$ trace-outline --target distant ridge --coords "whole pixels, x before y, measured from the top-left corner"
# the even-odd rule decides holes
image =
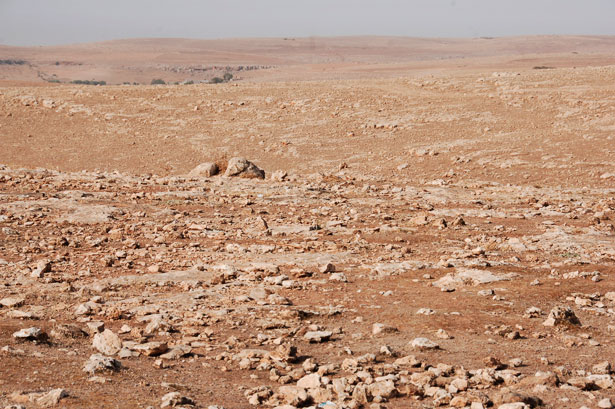
[[[508,61],[520,58],[555,57],[561,58],[570,56],[572,60],[579,61],[588,56],[592,61],[576,62],[572,65],[594,64],[599,55],[607,64],[615,55],[615,36],[536,36],[483,38],[424,38],[367,36],[339,37],[222,39],[141,38],[56,46],[26,47],[0,46],[0,60],[11,59],[27,61],[29,65],[20,67],[0,65],[0,80],[25,79],[40,81],[50,78],[89,80],[105,80],[110,83],[125,81],[146,82],[154,73],[174,81],[186,79],[197,80],[217,70],[222,72],[227,66],[232,70],[247,66],[258,68],[285,67],[308,65],[351,65],[416,64],[424,66],[426,62],[439,62],[453,60],[491,59],[498,58]],[[262,73],[253,72],[243,78],[260,78]],[[537,59],[537,65],[546,65]],[[208,74],[199,70],[212,71]]]

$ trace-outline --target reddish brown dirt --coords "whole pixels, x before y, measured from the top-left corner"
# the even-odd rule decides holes
[[[329,379],[354,379],[353,389],[363,385],[343,361],[374,353],[377,361],[360,365],[374,378],[393,373],[398,396],[384,399],[317,395],[306,406],[331,400],[341,407],[430,407],[441,403],[416,391],[449,384],[456,376],[468,379],[469,390],[452,393],[460,406],[480,401],[500,405],[499,395],[504,388],[541,400],[544,407],[594,407],[614,391],[589,382],[583,392],[578,381],[598,372],[594,365],[614,358],[615,291],[615,67],[607,54],[612,38],[593,38],[596,55],[564,55],[571,42],[550,38],[551,53],[529,57],[538,47],[513,57],[496,50],[478,48],[475,39],[454,45],[470,54],[461,68],[450,62],[414,61],[378,55],[373,67],[369,55],[349,52],[361,39],[344,40],[349,62],[309,65],[296,63],[310,53],[305,44],[269,52],[267,59],[227,56],[227,63],[277,64],[277,69],[255,70],[250,80],[218,85],[116,86],[38,85],[16,75],[0,91],[0,299],[23,298],[18,305],[0,307],[0,367],[0,407],[17,403],[26,394],[62,387],[68,394],[59,407],[160,407],[162,396],[174,390],[193,399],[197,407],[249,408],[247,389],[264,386],[279,392],[279,375],[294,374],[308,357],[321,366],[333,364]],[[136,344],[154,340],[192,348],[180,359],[139,356],[121,357],[122,369],[89,375],[81,370],[92,353],[94,332],[86,325],[97,320],[120,336],[127,352]],[[199,163],[225,160],[243,155],[266,171],[266,180],[185,176]],[[274,351],[279,344],[296,346],[300,360],[287,362],[255,358],[252,370],[240,363],[242,351],[253,348]],[[449,293],[434,285],[443,277],[465,273],[517,274],[508,281],[452,284]],[[486,358],[523,359],[523,366],[490,372],[495,381],[482,381],[470,371],[487,368]],[[98,51],[103,45],[42,49],[35,62]],[[429,385],[408,381],[410,375],[442,364],[453,365],[458,373],[433,379]],[[543,326],[555,306],[570,306],[582,325]],[[37,326],[50,335],[48,344],[17,340],[14,331]],[[311,345],[302,335],[317,328],[333,332],[331,340]],[[440,350],[416,351],[408,343],[420,336],[438,342]],[[418,369],[393,364],[396,359],[413,353],[423,364]],[[532,377],[540,370],[557,374],[557,382],[544,384]],[[331,280],[332,274],[318,272],[329,261],[348,282]],[[80,337],[68,336],[60,330],[68,323],[90,332]],[[372,335],[375,322],[395,327],[395,333]],[[158,314],[165,324],[147,334],[147,321]],[[240,50],[247,56],[250,43],[214,43]],[[285,401],[275,394],[257,406],[273,407]],[[50,272],[32,275],[40,261],[50,261]],[[95,307],[85,315],[75,309],[88,301]],[[30,58],[29,50],[11,50],[16,58]],[[525,315],[531,306],[543,311],[536,319]],[[90,57],[94,67],[111,64],[111,56],[102,62]],[[433,315],[416,314],[421,307],[435,310]],[[555,69],[531,69],[552,61]],[[261,298],[257,288],[279,296]],[[264,39],[255,54],[274,43]],[[437,338],[439,328],[454,338]],[[138,43],[117,43],[128,51]],[[385,40],[365,40],[371,48]],[[155,59],[144,51],[141,62]],[[380,352],[386,344],[394,356]],[[21,319],[16,311],[32,315]]]

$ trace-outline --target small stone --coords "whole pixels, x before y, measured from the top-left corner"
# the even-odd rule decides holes
[[[505,366],[498,358],[491,356],[490,356],[483,359],[483,363],[488,367],[490,368],[501,369],[505,368]]]
[[[85,364],[83,370],[83,371],[91,374],[108,370],[112,371],[117,370],[121,368],[121,363],[115,359],[110,357],[107,357],[101,354],[93,354]]]
[[[334,273],[329,276],[329,280],[332,281],[344,282],[344,283],[348,282],[347,278],[344,273]]]
[[[466,379],[458,378],[457,378],[452,381],[450,385],[454,387],[457,391],[466,391],[468,388],[468,382]]]
[[[24,303],[25,299],[26,298],[20,297],[8,297],[6,298],[0,299],[0,305],[1,305],[8,308],[16,308],[20,306]]]
[[[522,379],[521,383],[536,387],[537,386],[544,386],[557,387],[559,383],[559,379],[557,375],[553,372],[547,371],[537,371],[533,376],[529,376]]]
[[[89,334],[78,326],[73,324],[59,324],[51,330],[51,335],[55,338],[60,338],[60,337],[68,339],[73,339],[86,338]]]
[[[194,401],[187,397],[183,396],[178,392],[170,392],[163,396],[162,399],[161,408],[165,408],[176,407],[183,405],[190,405],[190,406],[194,405]]]
[[[610,375],[606,374],[601,375],[597,374],[595,375],[591,375],[587,376],[587,381],[601,389],[610,389],[614,386],[614,382]]]
[[[74,314],[79,316],[83,315],[84,316],[91,315],[94,311],[94,310],[91,305],[91,303],[87,302],[89,303],[84,303],[80,304],[75,308],[74,313]]]
[[[35,327],[23,329],[14,333],[13,332],[13,337],[17,339],[22,340],[36,341],[43,342],[47,340],[48,338],[47,334],[39,328]]]
[[[297,386],[289,385],[279,387],[278,394],[282,397],[283,401],[290,405],[295,406],[302,405],[310,399],[305,389]]]
[[[395,333],[399,331],[397,328],[392,326],[380,323],[374,323],[372,329],[372,333],[373,335],[386,334]]]
[[[332,273],[336,272],[336,268],[334,264],[330,263],[326,263],[328,264],[322,265],[319,269],[320,273]]]
[[[31,277],[34,278],[39,278],[43,277],[44,274],[50,272],[51,270],[51,265],[50,261],[42,260],[37,263],[37,264],[36,268],[31,272]]]
[[[512,367],[519,367],[523,366],[523,360],[520,358],[514,358],[510,360],[509,361],[509,365]]]
[[[525,312],[524,317],[529,318],[536,318],[541,316],[542,315],[542,311],[540,308],[536,307],[529,307]]]
[[[397,390],[393,381],[389,380],[385,381],[380,381],[372,383],[368,387],[368,392],[375,398],[379,397],[380,398],[389,399],[397,393]]]
[[[544,326],[552,326],[571,325],[580,326],[581,324],[574,312],[570,307],[564,306],[557,306],[552,309],[547,319],[543,323]]]
[[[91,321],[86,324],[89,332],[91,333],[89,334],[95,334],[103,332],[105,330],[104,326],[104,322],[100,321]]]
[[[302,365],[303,370],[309,373],[310,372],[315,372],[318,367],[318,365],[310,358],[309,358],[305,360]]]
[[[321,377],[317,373],[313,373],[303,377],[297,381],[297,385],[299,388],[310,389],[319,388],[321,385]]]
[[[124,347],[123,347],[117,355],[119,358],[124,359],[136,357],[140,356],[138,355],[140,354],[136,352],[131,350],[131,349]]]
[[[421,364],[421,362],[413,355],[410,355],[397,359],[394,363],[399,366],[410,366],[414,367],[422,365]]]
[[[610,374],[611,372],[611,366],[609,362],[608,361],[604,361],[598,364],[597,364],[592,367],[592,372],[596,374]]]
[[[521,402],[517,402],[513,403],[508,403],[498,406],[498,409],[530,409],[530,407],[528,404]]]
[[[465,226],[466,224],[465,220],[461,217],[463,216],[457,216],[453,221],[451,224],[453,225],[451,226]]]
[[[133,328],[126,324],[125,324],[120,328],[121,329],[117,332],[121,334],[126,334],[131,332]]]
[[[161,355],[160,354],[160,358],[170,360],[174,360],[188,355],[191,353],[192,349],[189,345],[176,345],[171,348],[166,352]]]
[[[578,376],[576,377],[572,377],[570,378],[565,382],[569,385],[573,386],[582,390],[587,390],[595,386],[594,385],[594,384],[586,378],[584,377]]]
[[[149,266],[147,269],[148,272],[154,274],[163,272],[161,267],[159,264],[156,264]]]
[[[448,339],[452,339],[453,337],[447,333],[448,332],[443,329],[438,329],[438,330],[435,335],[436,335],[437,338],[446,340]]]
[[[382,345],[379,351],[379,353],[384,355],[391,356],[393,355],[393,353],[390,347],[386,345]]]
[[[601,400],[597,404],[599,408],[604,409],[609,409],[613,408],[613,405],[610,399],[611,398],[605,398]]]
[[[271,175],[271,180],[281,182],[285,180],[288,176],[288,174],[287,172],[282,170],[277,170],[279,171],[274,171]]]
[[[440,388],[436,388],[435,392],[432,396],[434,405],[439,406],[443,406],[449,404],[452,399],[452,395],[449,393],[444,389]]]
[[[265,300],[271,293],[272,295],[272,291],[268,289],[263,286],[257,286],[250,290],[249,297],[254,300],[261,301]]]
[[[64,389],[58,388],[59,389],[54,389],[45,394],[44,394],[36,399],[37,404],[42,407],[50,407],[58,405],[61,399],[68,396],[68,393]]]
[[[449,404],[451,407],[460,408],[464,408],[466,407],[468,402],[467,398],[466,398],[462,396],[456,396],[452,398]]]
[[[321,342],[328,341],[332,335],[332,332],[328,331],[309,331],[304,334],[304,339],[308,340],[311,343],[317,343]]]
[[[95,334],[93,340],[92,346],[101,353],[105,355],[114,355],[119,352],[122,348],[122,340],[114,333],[110,329],[105,329],[103,332]]]
[[[32,313],[19,310],[11,310],[6,313],[6,317],[16,319],[38,319],[38,317]]]
[[[412,342],[411,340],[411,345],[414,349],[421,350],[430,350],[439,349],[439,345],[436,343],[428,339],[423,337],[418,337],[420,338],[415,338]]]
[[[163,342],[153,341],[142,344],[138,344],[131,347],[132,350],[138,352],[143,355],[150,356],[156,356],[165,353],[168,349],[168,345]]]

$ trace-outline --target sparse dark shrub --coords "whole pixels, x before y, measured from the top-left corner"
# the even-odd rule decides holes
[[[106,81],[88,80],[74,80],[70,82],[73,84],[86,85],[106,85]]]
[[[231,72],[226,72],[223,76],[223,80],[226,82],[230,81],[233,77],[233,74],[229,73]]]
[[[23,65],[27,63],[27,61],[19,59],[0,59],[0,65]]]
[[[210,83],[215,84],[217,84],[225,82],[224,79],[223,79],[219,77],[213,77],[210,81]]]
[[[152,85],[164,85],[167,83],[162,79],[152,79],[151,84]]]

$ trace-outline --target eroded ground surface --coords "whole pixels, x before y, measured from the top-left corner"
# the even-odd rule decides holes
[[[143,87],[0,88],[0,135],[0,250],[0,405],[81,407],[218,406],[228,408],[317,406],[330,408],[471,407],[608,407],[614,394],[611,366],[615,349],[615,197],[615,67],[489,72],[357,81]],[[218,161],[244,155],[266,171],[266,180],[219,176],[189,177],[185,175],[200,162]]]

